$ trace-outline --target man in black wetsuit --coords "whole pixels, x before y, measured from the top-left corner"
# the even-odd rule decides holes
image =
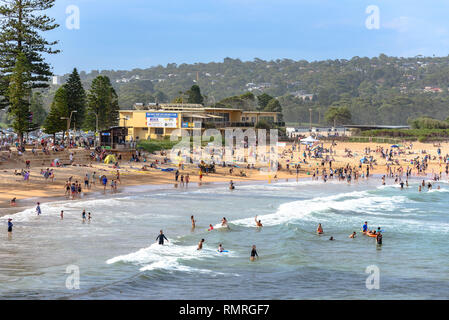
[[[256,250],[256,246],[254,244],[252,247],[251,253],[250,260],[253,261],[257,258],[256,257],[258,258],[258,255]]]
[[[168,241],[169,241],[165,236],[163,233],[163,230],[160,230],[160,233],[156,239],[157,242],[158,240],[159,244],[159,245],[163,245],[164,243],[164,239]]]

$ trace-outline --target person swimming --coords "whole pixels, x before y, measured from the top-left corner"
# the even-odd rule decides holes
[[[323,229],[321,225],[321,223],[319,223],[319,224],[316,231],[318,234],[323,234],[324,233]]]
[[[335,240],[332,235],[329,239],[330,241],[334,241]]]
[[[252,248],[250,256],[250,261],[254,261],[256,258],[256,256],[258,260],[259,257],[256,249],[256,245],[253,245]]]
[[[255,220],[257,227],[263,227],[262,222],[261,224],[261,220],[257,220],[257,216],[256,215]]]
[[[168,241],[167,242],[169,241],[165,236],[163,233],[163,230],[160,230],[160,234],[157,236],[156,241],[158,241],[159,245],[163,245],[164,243],[164,239]]]
[[[356,232],[354,231],[350,236],[349,234],[349,238],[355,238],[356,236]]]
[[[198,246],[197,250],[202,250],[203,244],[205,241],[205,239],[201,239],[198,244]]]

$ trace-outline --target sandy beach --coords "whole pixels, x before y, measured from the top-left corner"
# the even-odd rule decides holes
[[[111,164],[106,164],[93,161],[75,161],[73,165],[62,167],[50,167],[50,162],[31,166],[31,173],[29,181],[24,181],[22,176],[14,175],[14,171],[25,168],[25,161],[2,161],[0,165],[0,208],[2,208],[2,215],[20,210],[21,207],[33,205],[36,198],[43,202],[63,198],[65,193],[64,186],[68,178],[72,176],[72,182],[77,181],[82,183],[85,175],[96,172],[97,177],[104,174],[110,179],[115,179],[116,171]],[[256,169],[236,168],[231,175],[228,167],[216,166],[217,172],[203,175],[202,183],[238,181],[262,181],[281,180],[285,181],[296,179],[296,169],[285,170],[288,162],[295,163],[301,155],[305,147],[301,146],[301,152],[293,152],[293,159],[291,159],[291,144],[279,149],[279,161],[283,168],[275,176],[270,178]],[[371,170],[371,174],[386,174],[386,161],[380,157],[380,153],[374,151],[380,146],[386,149],[390,148],[390,144],[338,142],[333,148],[333,168],[343,167],[348,164],[352,167],[357,167],[365,153],[365,148],[371,148],[370,156],[377,160],[377,165]],[[174,172],[165,172],[158,169],[148,168],[148,172],[140,170],[144,164],[122,160],[120,164],[120,182],[118,186],[118,191],[125,186],[175,184],[174,177]],[[396,157],[400,163],[393,166],[407,168],[413,158],[424,156],[424,152],[432,156],[427,173],[438,173],[444,170],[444,164],[437,157],[437,146],[432,144],[415,142],[411,148],[408,144],[401,148],[406,153]],[[299,179],[307,178],[315,168],[322,168],[320,159],[308,159],[308,164],[301,164],[301,170],[298,176]],[[199,169],[194,165],[187,165],[180,173],[184,175],[189,174],[191,184],[200,184]],[[55,176],[55,181],[47,180],[40,174],[41,169],[53,168]],[[103,187],[97,182],[88,189],[83,189],[84,193],[98,192],[100,197],[103,192]],[[442,156],[449,153],[449,144],[445,143],[440,146]],[[148,155],[149,162],[163,158],[157,155]],[[11,208],[10,199],[17,197],[17,206]],[[322,147],[327,148],[331,147],[331,142],[324,142]],[[349,158],[344,150],[351,150],[353,156]],[[167,164],[162,167],[177,167],[172,164]],[[109,184],[105,193],[111,193]],[[239,171],[243,171],[246,176],[241,176]],[[416,174],[414,169],[411,174]],[[405,149],[406,146],[411,149]]]

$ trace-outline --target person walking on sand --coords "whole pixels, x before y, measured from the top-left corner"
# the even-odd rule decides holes
[[[165,236],[163,233],[163,230],[160,230],[160,233],[156,239],[157,242],[158,240],[159,245],[163,245],[164,243],[164,239],[167,240],[168,243],[169,241]]]

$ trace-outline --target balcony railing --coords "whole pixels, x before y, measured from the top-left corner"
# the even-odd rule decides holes
[[[245,128],[255,127],[256,123],[252,122],[213,122],[216,128],[236,127],[240,127]],[[274,126],[278,126],[282,127],[285,126],[285,122],[269,122],[270,125]]]

